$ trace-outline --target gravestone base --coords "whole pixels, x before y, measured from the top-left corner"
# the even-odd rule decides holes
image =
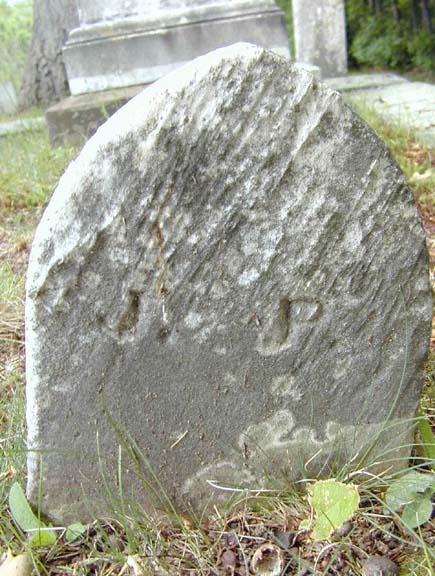
[[[47,110],[45,116],[50,139],[53,145],[81,145],[94,134],[98,127],[102,124],[115,112],[129,100],[135,96],[147,86],[145,85],[126,87],[96,93],[71,96],[52,106]]]

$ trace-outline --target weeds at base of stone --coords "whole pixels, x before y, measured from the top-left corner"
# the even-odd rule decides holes
[[[432,575],[435,558],[435,524],[432,520],[419,530],[409,530],[403,523],[399,514],[392,510],[386,513],[384,495],[390,480],[375,475],[366,470],[355,471],[355,475],[368,478],[359,484],[361,506],[355,515],[334,533],[329,541],[314,541],[310,529],[301,528],[301,523],[313,514],[305,493],[292,487],[287,491],[270,495],[263,492],[236,492],[237,499],[226,508],[213,508],[210,514],[199,518],[180,514],[162,489],[157,477],[126,431],[118,427],[117,432],[124,447],[119,450],[117,489],[112,488],[101,465],[105,495],[113,511],[111,519],[93,522],[82,537],[73,542],[67,542],[61,536],[53,547],[31,551],[39,574],[129,574],[184,575],[193,574],[208,576],[262,574],[251,569],[255,553],[263,546],[277,549],[284,559],[284,567],[280,574],[360,576],[363,561],[373,556],[387,558],[397,564],[412,563]],[[147,487],[160,495],[162,504],[167,510],[165,514],[149,515],[135,503],[125,500],[122,487],[123,452],[134,456],[153,477],[143,476]],[[431,466],[434,462],[424,462],[424,466]]]
[[[284,558],[284,568],[280,574],[360,575],[362,562],[370,556],[390,558],[398,565],[404,563],[408,574],[433,574],[435,527],[432,523],[419,533],[408,533],[398,518],[385,517],[380,504],[381,493],[375,485],[369,490],[363,490],[362,495],[364,500],[361,510],[326,542],[312,542],[309,531],[299,529],[299,523],[311,513],[303,494],[285,493],[275,496],[242,497],[232,509],[224,512],[215,509],[209,518],[197,525],[185,517],[182,525],[168,517],[155,520],[138,509],[130,511],[130,515],[115,512],[113,518],[92,523],[82,538],[70,544],[61,539],[51,548],[32,552],[39,574],[99,574],[106,576],[113,574],[137,575],[142,574],[169,575],[178,574],[183,575],[194,574],[207,576],[233,574],[238,576],[259,573],[251,571],[252,559],[256,551],[266,544],[279,550]]]

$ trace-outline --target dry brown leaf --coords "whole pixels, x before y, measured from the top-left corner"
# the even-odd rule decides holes
[[[33,569],[33,564],[28,554],[24,553],[14,557],[9,551],[6,558],[0,567],[0,576],[31,576]]]
[[[236,567],[237,559],[236,555],[232,550],[228,549],[226,549],[223,553],[221,559],[221,563],[224,569],[229,572],[233,574]]]
[[[262,576],[279,576],[282,572],[284,564],[284,556],[283,551],[274,544],[270,543],[264,543],[255,552],[251,561],[251,566],[253,573]]]

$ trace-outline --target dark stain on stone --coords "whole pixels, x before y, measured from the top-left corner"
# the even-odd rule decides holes
[[[120,335],[126,332],[133,332],[137,324],[139,314],[140,296],[138,292],[131,290],[128,295],[128,300],[126,309],[121,316],[118,322],[117,327],[117,331]]]
[[[287,339],[289,334],[289,330],[291,303],[288,297],[282,297],[280,300],[278,312],[276,320],[274,327],[275,337],[275,342],[277,346],[281,346],[285,343]]]
[[[170,330],[168,326],[161,326],[158,331],[157,337],[159,341],[163,343],[164,342],[167,340],[170,334]]]

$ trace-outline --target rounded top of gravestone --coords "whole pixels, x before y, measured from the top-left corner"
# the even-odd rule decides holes
[[[380,458],[378,449],[366,450],[377,439],[388,463],[403,456],[410,439],[409,423],[418,402],[431,322],[431,296],[424,236],[411,195],[393,159],[376,135],[344,104],[339,94],[321,86],[312,75],[269,51],[251,45],[239,44],[205,55],[159,81],[132,100],[99,129],[61,179],[36,232],[27,279],[26,326],[28,399],[29,497],[42,503],[43,510],[63,519],[87,516],[83,493],[106,514],[101,481],[102,471],[117,476],[120,439],[133,459],[123,457],[123,494],[133,493],[136,500],[151,504],[152,496],[138,480],[150,464],[169,496],[184,506],[197,506],[219,493],[215,483],[255,488],[321,471],[327,474],[333,464],[353,458],[356,465],[369,465],[363,454]]]

